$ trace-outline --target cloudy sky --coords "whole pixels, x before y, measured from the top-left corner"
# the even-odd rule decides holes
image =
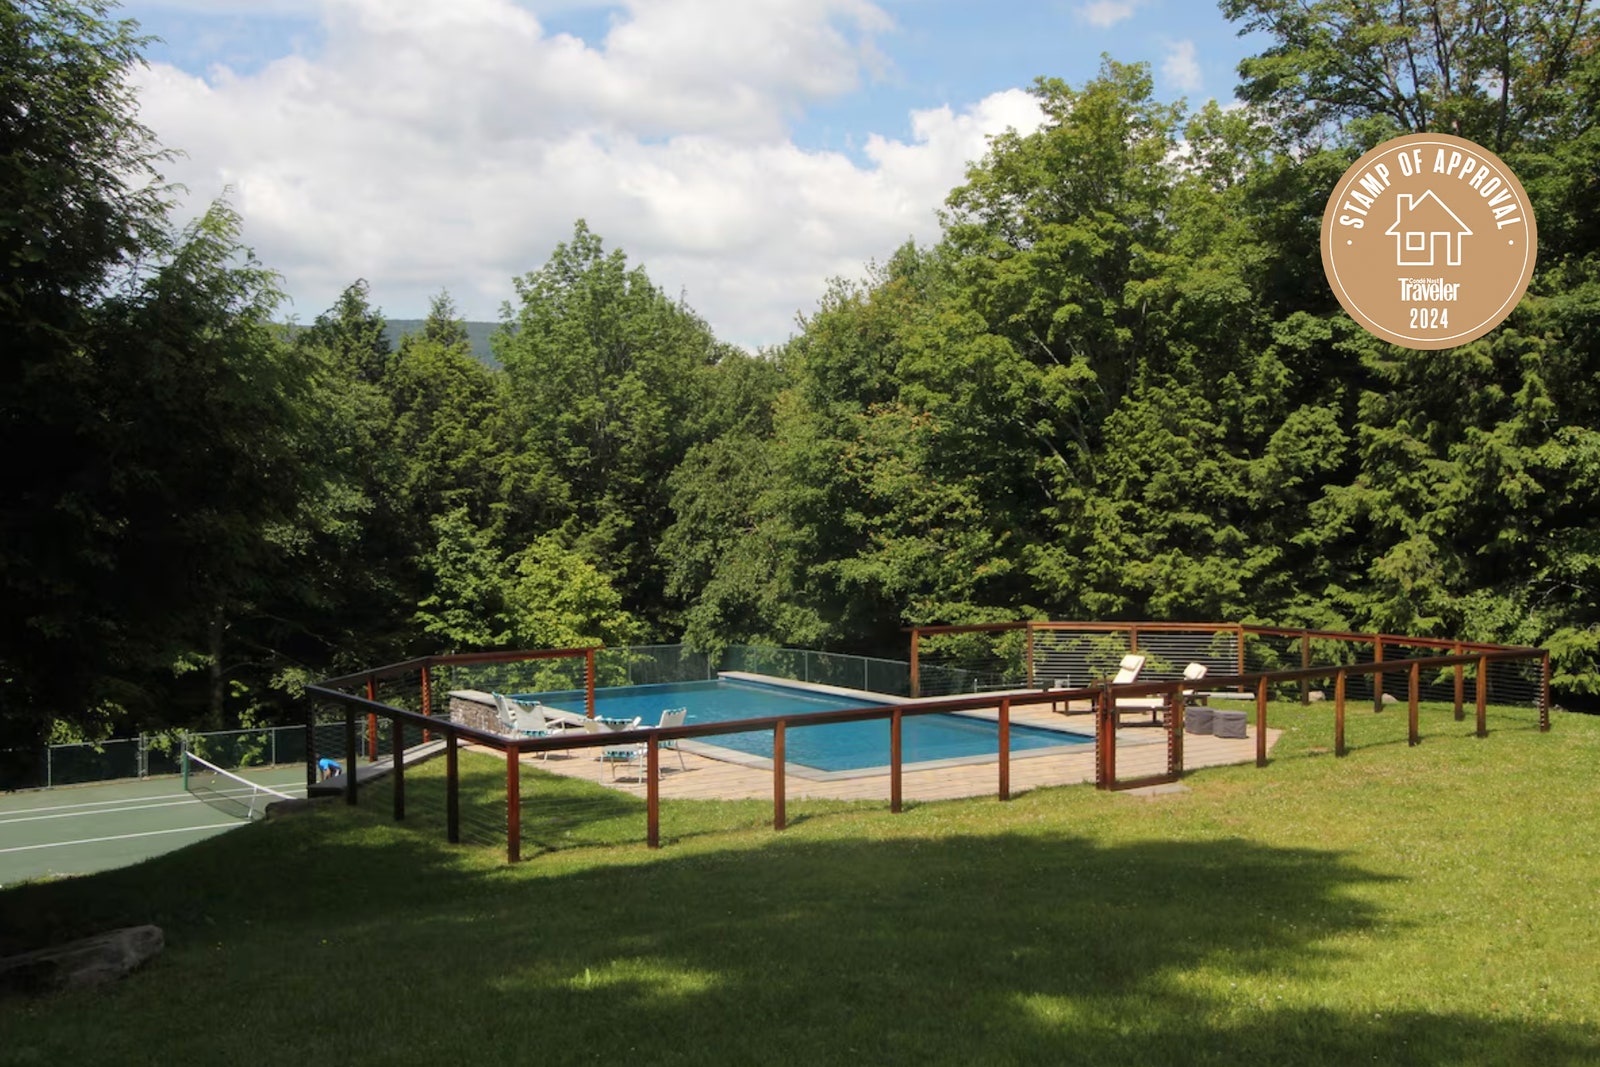
[[[374,302],[392,317],[422,317],[432,295],[447,289],[467,319],[496,319],[516,276],[539,268],[579,218],[708,320],[721,338],[753,348],[786,340],[832,276],[857,277],[908,238],[937,239],[936,209],[996,131],[1035,125],[1038,114],[1024,88],[1041,74],[1080,84],[1096,72],[1101,54],[1150,64],[1162,98],[1232,100],[1237,61],[1261,45],[1238,37],[1210,0],[219,0],[137,0],[119,11],[159,37],[139,78],[143,121],[183,156],[166,173],[189,188],[192,211],[226,192],[244,219],[246,241],[283,277],[294,317],[309,322],[357,277],[369,280]]]

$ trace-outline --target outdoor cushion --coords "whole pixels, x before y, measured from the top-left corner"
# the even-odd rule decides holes
[[[1229,738],[1245,738],[1247,717],[1245,712],[1239,711],[1215,710],[1212,715],[1213,721],[1213,732],[1215,736]]]

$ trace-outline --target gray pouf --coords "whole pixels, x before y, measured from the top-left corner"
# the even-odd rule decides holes
[[[1225,711],[1219,710],[1213,712],[1213,731],[1216,737],[1241,739],[1246,737],[1246,729],[1247,717],[1246,713],[1241,711]]]
[[[1184,729],[1187,734],[1209,734],[1213,733],[1214,714],[1213,709],[1203,706],[1193,706],[1185,709],[1184,716]]]

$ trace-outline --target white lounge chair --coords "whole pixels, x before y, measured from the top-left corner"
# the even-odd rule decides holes
[[[1149,710],[1152,715],[1152,723],[1156,722],[1158,715],[1169,706],[1169,698],[1164,696],[1121,698],[1116,701],[1116,712],[1139,710]],[[1186,703],[1198,683],[1207,673],[1206,665],[1196,662],[1192,662],[1184,669],[1183,678],[1185,682],[1184,690]]]
[[[1130,684],[1136,681],[1147,659],[1143,654],[1131,653],[1124,656],[1120,663],[1118,672],[1111,680],[1113,684]]]
[[[571,729],[569,724],[546,716],[546,706],[536,701],[530,704],[523,704],[510,698],[496,695],[497,703],[503,703],[511,720],[513,732],[525,737],[544,737],[559,736]],[[548,752],[540,752],[540,758],[548,758]]]
[[[621,764],[633,764],[637,766],[637,778],[643,779],[648,758],[649,743],[641,742],[624,746],[602,749],[601,759],[611,765],[614,780],[617,776],[617,767]],[[682,725],[687,715],[687,708],[663,710],[656,728],[667,728]],[[660,747],[675,750],[680,757],[680,769],[684,769],[686,764],[675,740],[660,741]]]
[[[496,718],[501,728],[501,732],[507,734],[518,734],[518,728],[511,710],[513,702],[507,697],[499,693],[492,693],[495,709]]]
[[[519,733],[525,736],[536,737],[550,736],[564,732],[568,729],[567,725],[549,718],[543,705],[537,702],[526,705],[511,701],[511,712],[514,723]]]

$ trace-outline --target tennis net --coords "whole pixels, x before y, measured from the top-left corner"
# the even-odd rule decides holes
[[[294,799],[290,794],[256,783],[224,769],[205,759],[185,750],[183,754],[182,772],[184,789],[197,799],[218,810],[241,819],[255,819],[264,815],[266,806],[274,800]]]

